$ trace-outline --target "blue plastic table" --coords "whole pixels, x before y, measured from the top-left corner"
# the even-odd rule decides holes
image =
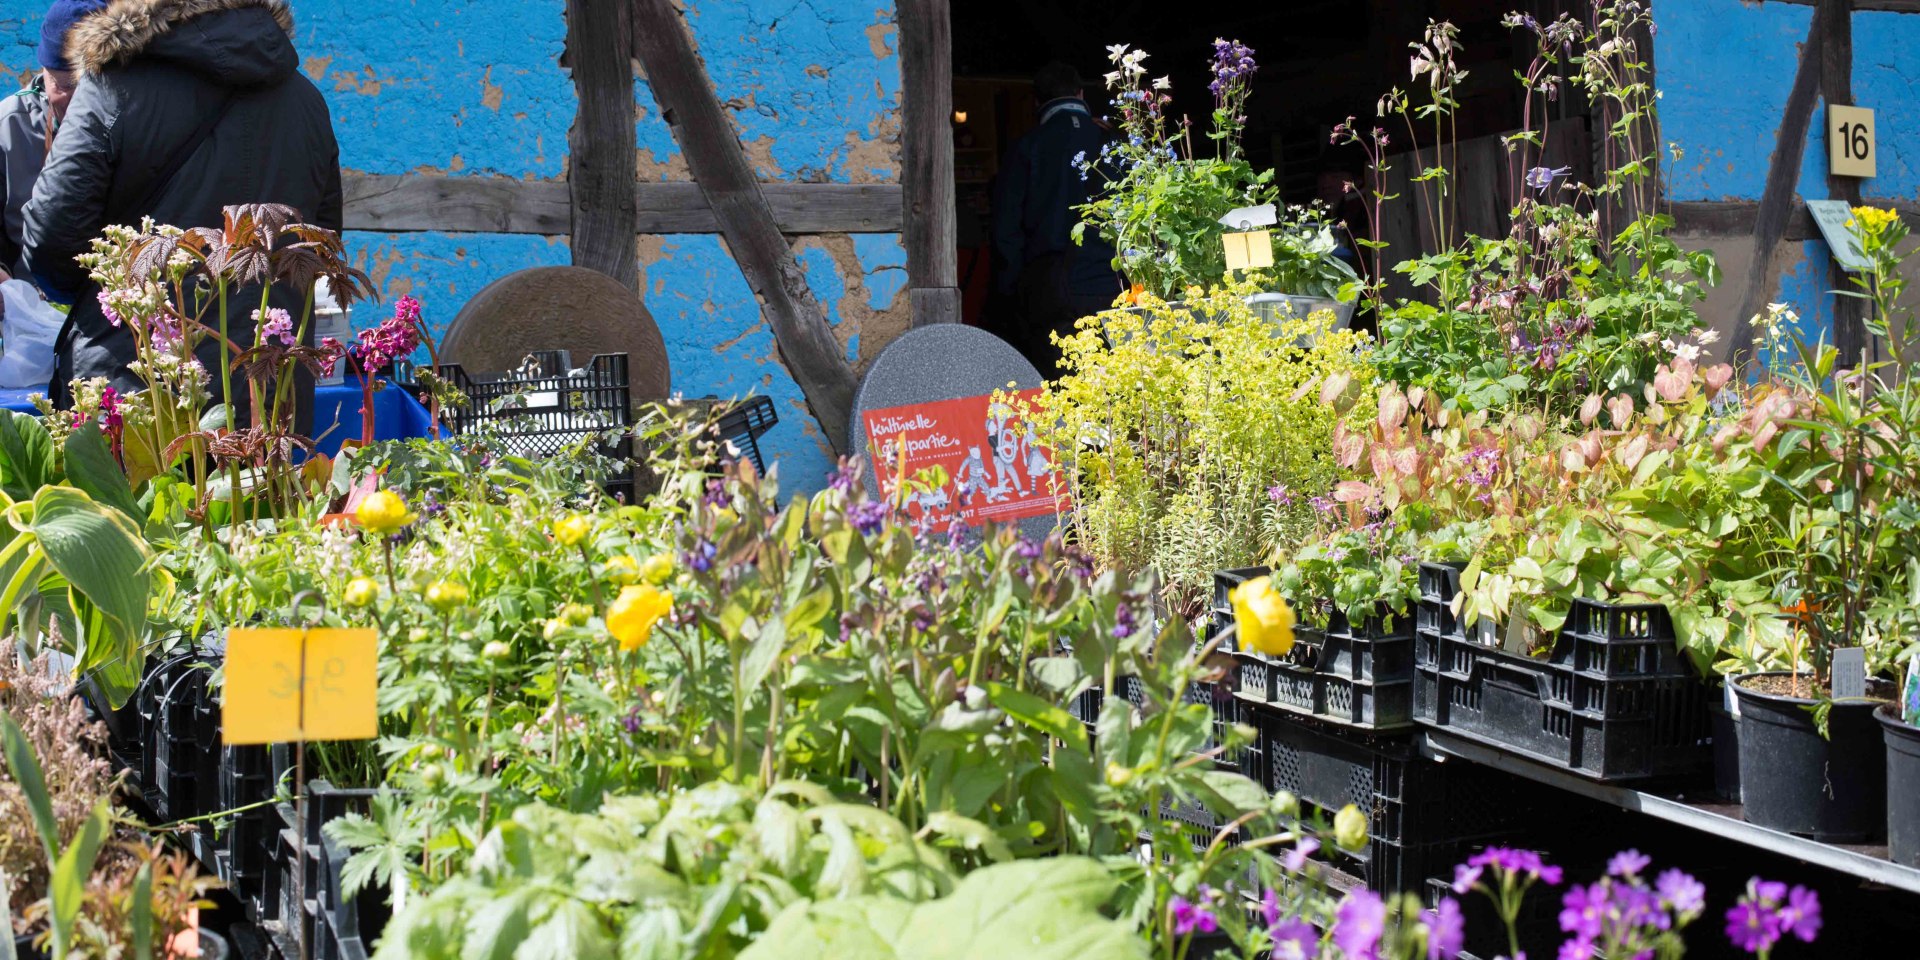
[[[330,455],[337,454],[344,440],[361,438],[363,395],[358,378],[349,378],[344,384],[315,387],[314,433],[318,451]],[[377,441],[432,436],[431,419],[426,408],[407,391],[389,384],[373,394]],[[46,393],[45,388],[14,390],[0,388],[0,407],[20,412],[39,413],[27,398],[33,393]]]

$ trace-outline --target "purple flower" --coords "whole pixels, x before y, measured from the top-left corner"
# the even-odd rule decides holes
[[[830,488],[846,493],[851,491],[855,484],[857,473],[857,467],[843,470],[835,470],[830,474],[829,483]]]
[[[1271,960],[1315,960],[1318,948],[1318,931],[1304,919],[1294,917],[1276,925],[1270,924],[1268,932],[1271,944]]]
[[[1656,884],[1656,889],[1663,903],[1677,914],[1696,914],[1705,908],[1705,886],[1688,874],[1678,869],[1669,869],[1660,875]]]
[[[1558,885],[1562,878],[1562,868],[1545,864],[1537,852],[1503,847],[1491,847],[1469,858],[1468,866],[1481,867],[1490,866],[1510,874],[1527,874],[1530,878],[1541,880],[1551,885]]]
[[[1208,933],[1216,932],[1218,928],[1217,920],[1211,910],[1205,903],[1190,901],[1183,897],[1176,896],[1171,901],[1174,923],[1174,934],[1184,938],[1195,932]]]
[[[851,521],[857,530],[864,535],[871,536],[879,532],[884,525],[887,515],[886,505],[878,502],[868,501],[854,506],[850,514]]]
[[[1762,880],[1755,877],[1751,883],[1752,893],[1758,900],[1769,907],[1775,907],[1788,896],[1788,885],[1783,882]]]
[[[96,299],[103,314],[113,327],[122,326],[123,320],[110,304],[109,291],[102,289],[96,293]]]
[[[1023,537],[1017,542],[1016,551],[1020,557],[1027,560],[1034,560],[1040,558],[1043,553],[1043,546],[1039,541]]]
[[[1333,930],[1333,942],[1349,960],[1378,960],[1377,948],[1384,930],[1386,907],[1380,896],[1363,888],[1356,888],[1341,900],[1336,912],[1336,920]]]
[[[1788,904],[1777,913],[1783,932],[1790,932],[1803,942],[1812,943],[1823,925],[1819,900],[1815,892],[1801,886],[1794,886],[1788,896]]]
[[[1135,616],[1131,606],[1125,603],[1120,603],[1115,610],[1116,624],[1110,632],[1114,639],[1125,639],[1134,633],[1136,625]]]
[[[1548,168],[1543,166],[1530,169],[1525,176],[1525,183],[1528,188],[1542,194],[1551,187],[1555,181],[1570,174],[1572,169],[1569,165],[1557,168]]]
[[[1563,897],[1563,908],[1559,916],[1559,923],[1562,931],[1573,935],[1578,940],[1589,941],[1601,936],[1609,905],[1609,892],[1604,884],[1596,883],[1589,887],[1573,884]]]
[[[1299,839],[1294,848],[1285,855],[1282,860],[1282,866],[1288,873],[1297,873],[1303,868],[1310,857],[1321,848],[1319,840],[1310,836]]]
[[[705,573],[712,569],[717,553],[716,545],[702,538],[688,552],[685,559],[687,566],[697,572]]]
[[[1744,897],[1726,913],[1726,933],[1733,945],[1749,953],[1757,954],[1770,949],[1780,937],[1779,918],[1763,905],[1748,898]]]
[[[1310,506],[1317,512],[1323,515],[1330,516],[1334,514],[1336,509],[1335,503],[1331,498],[1323,496],[1317,496],[1310,499]]]
[[[1564,942],[1556,954],[1556,960],[1594,960],[1596,955],[1594,946],[1591,941],[1583,939],[1577,939]]]
[[[1450,897],[1441,899],[1436,908],[1423,913],[1423,920],[1427,927],[1427,960],[1453,960],[1463,948],[1465,936],[1465,923],[1464,916],[1457,901]]]
[[[1636,849],[1628,849],[1617,854],[1609,861],[1607,870],[1608,876],[1623,877],[1637,876],[1651,864],[1651,858],[1642,854]]]
[[[1468,863],[1455,866],[1455,877],[1451,888],[1455,894],[1464,894],[1473,888],[1479,881],[1484,868],[1479,865]]]
[[[250,316],[258,326],[258,342],[262,344],[277,343],[282,346],[289,347],[296,345],[292,320],[287,311],[277,308],[268,308],[265,312],[255,309]]]
[[[1267,494],[1271,502],[1283,507],[1292,506],[1295,501],[1291,492],[1285,484],[1276,484],[1268,489]]]
[[[1279,923],[1280,915],[1280,909],[1277,891],[1268,887],[1263,893],[1260,906],[1261,915],[1266,926],[1271,929]]]

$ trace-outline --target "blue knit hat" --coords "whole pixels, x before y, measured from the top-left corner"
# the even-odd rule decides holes
[[[65,42],[68,32],[78,21],[108,5],[108,0],[54,0],[43,19],[37,55],[41,67],[51,70],[64,71],[72,69],[65,56]]]

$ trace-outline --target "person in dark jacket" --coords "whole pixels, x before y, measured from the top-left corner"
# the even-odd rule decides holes
[[[1110,307],[1120,288],[1112,248],[1090,230],[1078,246],[1070,234],[1079,217],[1076,207],[1086,203],[1101,177],[1083,172],[1082,163],[1097,162],[1112,133],[1095,119],[1084,99],[1082,80],[1072,66],[1055,62],[1039,70],[1034,79],[1036,97],[1041,103],[1039,124],[1014,145],[1001,165],[993,207],[995,245],[1002,269],[997,278],[1001,292],[1013,294],[1022,311],[1018,346],[1044,375],[1056,370],[1060,352],[1051,342],[1051,334],[1072,332],[1075,320]]]
[[[342,228],[342,191],[337,147],[326,102],[298,67],[291,12],[284,0],[117,0],[78,22],[67,36],[67,55],[82,77],[25,214],[26,263],[49,299],[73,304],[59,347],[60,367],[53,386],[59,401],[70,379],[103,377],[122,390],[143,386],[126,368],[135,352],[129,331],[109,323],[96,299],[97,289],[75,260],[108,225],[138,225],[144,217],[183,228],[221,226],[225,205],[272,202],[293,207],[308,222],[336,231]],[[253,341],[251,310],[241,308],[229,314],[229,336],[243,345]],[[304,291],[274,289],[273,304],[296,314],[303,308]],[[211,337],[202,344],[201,362],[217,372],[218,348]],[[230,296],[229,303],[258,302],[258,291]]]
[[[0,279],[16,274],[25,280],[23,232],[23,210],[36,182],[57,129],[79,80],[65,56],[64,46],[67,33],[77,19],[107,6],[107,0],[55,0],[43,19],[36,54],[41,70],[28,86],[0,102]]]

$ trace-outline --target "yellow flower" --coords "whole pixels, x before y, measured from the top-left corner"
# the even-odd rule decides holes
[[[1349,851],[1357,851],[1364,847],[1368,838],[1368,819],[1354,804],[1348,804],[1335,815],[1334,822],[1335,840],[1338,846]]]
[[[1863,232],[1869,235],[1878,235],[1900,220],[1899,213],[1895,210],[1878,208],[1870,206],[1852,207],[1853,219],[1848,222],[1849,227],[1859,224]]]
[[[637,650],[648,642],[656,622],[672,610],[672,598],[670,594],[654,586],[643,584],[625,587],[608,609],[605,620],[610,633],[617,639],[623,653]]]
[[[426,600],[429,605],[440,612],[448,612],[465,604],[469,597],[467,588],[460,584],[448,581],[439,581],[430,586],[426,593]]]
[[[616,555],[608,560],[606,571],[606,576],[616,584],[624,586],[638,582],[642,576],[641,565],[631,557],[626,555]]]
[[[643,563],[640,569],[641,577],[649,583],[660,585],[666,583],[673,575],[675,571],[675,562],[672,554],[663,552],[652,555]]]
[[[374,580],[363,577],[354,579],[348,584],[344,593],[343,600],[348,607],[362,608],[371,604],[377,599],[379,592],[379,586]]]
[[[379,490],[364,498],[356,509],[355,516],[361,526],[376,534],[390,534],[412,523],[418,517],[409,510],[404,498],[389,490]]]
[[[591,523],[584,515],[574,514],[553,523],[552,532],[554,540],[563,546],[572,547],[579,545],[592,533]]]
[[[1272,584],[1271,577],[1263,576],[1245,582],[1233,589],[1230,595],[1242,649],[1277,657],[1287,655],[1294,643],[1295,613],[1285,599]]]

